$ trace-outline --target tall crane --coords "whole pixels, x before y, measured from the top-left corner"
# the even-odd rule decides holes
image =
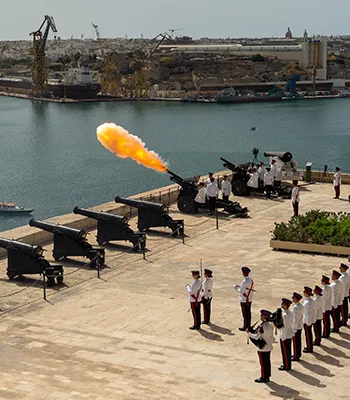
[[[46,45],[50,29],[56,34],[57,30],[54,20],[52,16],[45,15],[44,20],[38,30],[30,33],[33,37],[33,45],[31,53],[32,53],[34,58],[32,68],[32,90],[34,94],[39,95],[43,95],[47,94],[47,80],[48,78],[46,66]],[[45,29],[43,34],[42,29],[46,23]]]
[[[104,65],[104,70],[101,77],[101,91],[103,95],[117,95],[117,84],[116,80],[117,66],[112,63],[110,56],[106,54],[103,48],[98,27],[99,26],[91,22],[96,34],[96,36],[99,46],[101,55],[103,59]]]
[[[296,82],[299,80],[301,75],[308,75],[312,76],[313,90],[313,94],[315,94],[316,90],[316,83],[317,69],[315,64],[310,70],[303,70],[299,69],[297,63],[291,62],[287,67],[286,69],[283,69],[276,74],[281,75],[286,75],[286,71],[288,74],[288,79],[287,88],[288,88],[291,95],[293,95],[297,94],[296,86]]]
[[[169,29],[170,35],[172,39],[173,37],[174,32],[182,30],[185,30],[182,28],[179,28],[175,29]]]

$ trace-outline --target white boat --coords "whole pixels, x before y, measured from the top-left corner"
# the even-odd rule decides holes
[[[14,203],[0,202],[0,214],[29,214],[33,212],[35,210],[33,209],[26,209],[22,207],[19,207]]]

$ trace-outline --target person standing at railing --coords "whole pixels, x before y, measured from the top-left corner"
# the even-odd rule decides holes
[[[228,176],[225,174],[224,176],[223,174],[223,179],[221,184],[222,196],[223,200],[229,200],[229,197],[231,193],[231,183],[227,180]]]
[[[335,192],[335,196],[334,199],[339,199],[340,194],[341,178],[340,168],[338,167],[335,168],[335,173],[333,177],[333,183]]]

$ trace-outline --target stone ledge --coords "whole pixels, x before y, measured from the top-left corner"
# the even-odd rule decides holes
[[[275,250],[289,250],[303,252],[323,254],[343,255],[350,256],[350,247],[337,246],[302,243],[274,240],[270,240],[270,246]]]

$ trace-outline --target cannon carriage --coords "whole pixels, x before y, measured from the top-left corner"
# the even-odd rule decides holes
[[[91,262],[90,267],[98,267],[104,265],[105,261],[105,248],[98,246],[92,246],[87,240],[87,231],[76,229],[61,225],[31,219],[28,225],[50,232],[54,235],[53,248],[53,256],[56,261],[71,256],[80,256],[87,257]]]
[[[170,175],[170,180],[176,183],[180,186],[180,189],[177,202],[178,209],[182,212],[190,214],[193,214],[197,212],[195,202],[195,198],[198,192],[198,179],[194,178],[184,179],[172,172],[168,170],[168,172]],[[246,217],[248,212],[247,208],[242,208],[238,202],[232,202],[234,201],[219,199],[219,197],[216,201],[216,208],[221,208],[227,213],[235,215],[239,217]]]
[[[133,251],[141,251],[146,248],[146,235],[142,232],[134,232],[130,227],[127,216],[126,217],[104,212],[98,212],[77,207],[74,207],[73,213],[81,215],[97,220],[97,241],[100,246],[111,241],[116,241],[120,240],[129,241],[133,244]]]
[[[47,278],[48,286],[53,286],[56,280],[58,284],[63,283],[64,277],[64,271],[62,265],[56,264],[51,264],[43,256],[44,249],[40,246],[35,246],[17,241],[0,238],[0,247],[7,249],[8,266],[7,267],[7,274],[10,280],[12,280],[18,276],[37,274],[43,274]]]
[[[138,209],[138,221],[137,225],[139,230],[143,232],[153,227],[168,227],[172,230],[173,236],[184,235],[184,220],[173,220],[169,213],[169,207],[164,204],[141,200],[137,200],[129,199],[118,196],[116,196],[115,201],[117,203],[121,203]]]

